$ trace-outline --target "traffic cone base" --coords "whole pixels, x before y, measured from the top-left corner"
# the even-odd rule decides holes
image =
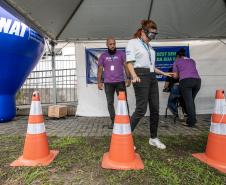
[[[218,161],[213,160],[210,158],[204,153],[198,153],[196,154],[192,154],[192,156],[207,164],[212,167],[218,170],[223,173],[226,173],[226,162],[225,164],[221,163]]]
[[[226,173],[226,148],[223,146],[226,146],[226,141],[225,136],[220,135],[216,134],[210,132],[208,136],[208,142],[206,148],[206,153],[200,153],[192,154],[192,156],[207,164],[220,171],[221,172]]]
[[[118,162],[110,160],[109,156],[109,152],[108,152],[103,155],[102,165],[101,163],[102,168],[108,169],[123,170],[135,170],[133,169],[137,170],[144,169],[144,165],[141,159],[139,154],[135,153],[135,157],[133,161],[126,163]]]
[[[23,155],[16,160],[9,165],[13,167],[20,166],[46,166],[50,164],[58,154],[60,152],[56,150],[50,150],[49,155],[46,157],[36,160],[32,160],[24,159]]]
[[[144,169],[144,165],[139,155],[140,154],[135,153],[134,148],[134,146],[132,136],[131,134],[127,135],[123,135],[113,134],[112,136],[110,148],[110,151],[104,154],[102,162],[102,167],[108,169],[125,170],[136,169],[134,170]]]

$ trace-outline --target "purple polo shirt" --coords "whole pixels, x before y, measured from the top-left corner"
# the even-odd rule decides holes
[[[104,83],[108,83],[121,82],[125,81],[124,74],[124,64],[126,60],[125,53],[121,51],[115,51],[117,52],[113,55],[110,55],[108,52],[104,52],[100,57],[98,62],[98,66],[102,65],[104,69]]]
[[[196,64],[194,60],[193,59],[184,57],[179,59],[175,62],[174,61],[173,68],[173,72],[177,72],[179,75],[179,80],[182,80],[188,78],[200,78],[200,77],[196,68]]]

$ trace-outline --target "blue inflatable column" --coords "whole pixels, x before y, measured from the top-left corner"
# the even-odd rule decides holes
[[[44,49],[44,40],[43,36],[22,22],[18,17],[17,13],[12,10],[5,5],[0,3],[0,122],[4,122],[12,120],[16,114],[16,108],[15,97],[17,92],[21,87],[28,76],[40,59],[43,53]]]

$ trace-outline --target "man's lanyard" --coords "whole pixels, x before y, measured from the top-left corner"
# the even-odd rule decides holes
[[[114,62],[114,55],[110,55],[112,62]]]
[[[114,55],[113,53],[113,55],[109,53],[110,54],[108,54],[111,59],[112,62],[114,62],[115,53]]]
[[[147,51],[149,56],[150,64],[152,65],[151,53],[150,49],[149,44],[147,44],[141,39],[140,39],[144,47]]]

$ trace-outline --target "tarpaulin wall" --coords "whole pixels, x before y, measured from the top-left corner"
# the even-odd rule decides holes
[[[197,40],[193,41],[155,42],[152,43],[153,47],[178,46],[189,46],[190,54],[191,58],[195,59],[199,73],[202,79],[202,86],[196,98],[196,108],[198,114],[203,114],[212,113],[214,105],[214,100],[215,90],[220,88],[226,90],[226,66],[225,68],[226,60],[226,45],[220,41],[216,40]],[[105,41],[97,41],[93,42],[76,42],[75,45],[77,66],[78,84],[77,92],[78,94],[78,105],[76,115],[83,116],[108,116],[107,106],[106,99],[104,91],[99,91],[96,84],[88,84],[87,80],[86,49],[93,48],[105,48]],[[162,90],[165,82],[159,82],[160,104],[160,114],[164,115],[169,93],[162,92]],[[129,105],[131,114],[134,111],[135,107],[135,98],[134,93],[132,85],[131,87],[127,88]],[[127,41],[117,41],[117,47],[125,48]]]

